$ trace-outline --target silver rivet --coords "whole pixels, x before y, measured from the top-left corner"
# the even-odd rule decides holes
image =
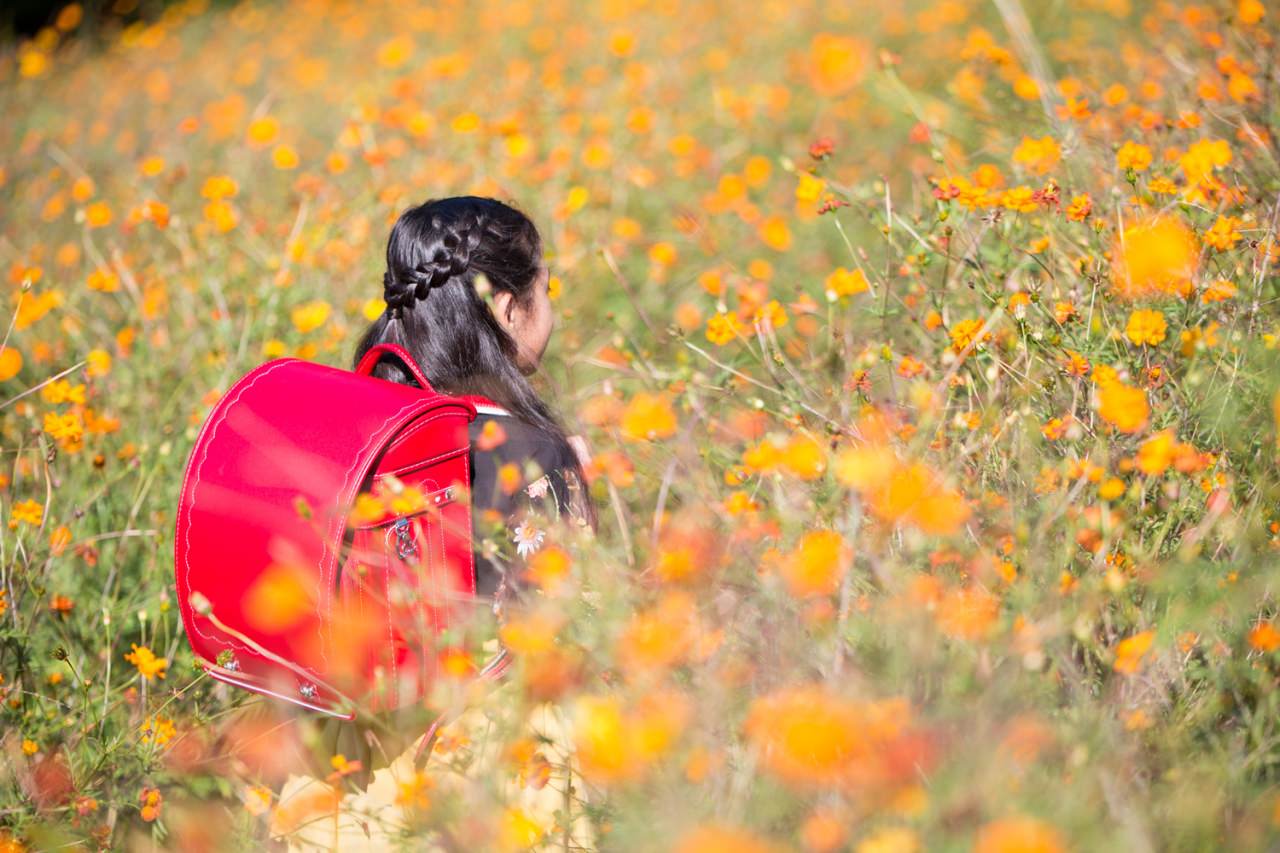
[[[299,691],[302,696],[307,699],[312,699],[316,696],[317,690],[316,686],[310,683],[304,683],[299,687]]]
[[[240,671],[240,665],[237,658],[233,655],[225,662],[224,669],[231,671]]]

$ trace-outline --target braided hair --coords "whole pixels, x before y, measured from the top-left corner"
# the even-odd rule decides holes
[[[438,215],[431,220],[432,228],[443,233],[430,258],[418,262],[408,269],[394,263],[392,249],[388,246],[388,268],[383,277],[384,299],[392,319],[402,320],[405,307],[426,298],[430,290],[468,272],[472,254],[483,239],[488,220],[479,214],[470,222],[460,223],[465,229],[449,228],[444,218]],[[401,253],[396,253],[395,260],[401,260]]]
[[[492,292],[507,291],[521,307],[530,308],[542,264],[542,242],[536,227],[522,211],[495,199],[470,195],[431,200],[403,212],[393,227],[387,246],[383,293],[387,308],[362,335],[352,360],[355,365],[370,348],[381,343],[396,343],[410,352],[436,390],[452,394],[481,394],[502,406],[557,445],[582,482],[586,480],[557,417],[535,391],[517,364],[518,345],[499,321],[475,285],[482,274]],[[394,359],[381,359],[372,374],[391,381],[416,385],[414,378]]]

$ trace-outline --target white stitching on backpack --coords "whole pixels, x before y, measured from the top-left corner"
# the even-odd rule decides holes
[[[204,443],[204,450],[200,462],[187,470],[179,497],[187,495],[187,487],[194,471],[195,479],[191,486],[191,498],[188,502],[187,509],[184,542],[185,546],[183,556],[184,572],[183,581],[188,593],[186,597],[180,597],[180,612],[190,612],[189,600],[191,588],[189,579],[190,569],[189,557],[190,551],[190,516],[195,504],[195,489],[199,486],[200,472],[207,457],[208,450],[218,428],[225,419],[232,403],[239,399],[245,392],[263,378],[280,367],[299,361],[301,359],[286,359],[261,371],[253,380],[237,391],[235,399],[230,402],[224,397],[217,405],[222,407],[217,418],[208,421],[197,437],[197,446],[201,443],[207,429],[209,433],[209,441]],[[187,621],[201,637],[212,642],[219,639],[203,632],[193,614]],[[254,652],[251,648],[228,636],[232,645],[238,646],[248,652]]]
[[[381,472],[375,475],[375,477],[383,477],[387,475],[397,475],[405,471],[418,469],[466,452],[471,448],[465,447],[456,450],[452,450],[426,460],[417,460],[390,471]]]
[[[387,447],[387,452],[391,452],[399,447],[415,434],[426,426],[420,422],[413,425],[395,438]]]

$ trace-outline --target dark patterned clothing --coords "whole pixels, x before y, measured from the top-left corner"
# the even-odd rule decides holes
[[[532,426],[508,414],[497,414],[497,408],[482,405],[475,421],[470,425],[473,523],[476,557],[477,594],[500,598],[504,580],[507,587],[518,587],[521,583],[525,558],[541,547],[545,540],[547,523],[562,519],[585,523],[584,502],[589,499],[577,475],[572,447],[558,445]],[[505,438],[495,446],[484,450],[486,425],[493,421]]]

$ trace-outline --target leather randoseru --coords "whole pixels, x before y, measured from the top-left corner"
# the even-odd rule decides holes
[[[477,415],[472,402],[435,393],[412,358],[400,347],[384,344],[371,349],[354,372],[293,358],[271,360],[247,373],[224,394],[203,424],[188,462],[176,519],[174,560],[177,593],[186,634],[197,659],[216,679],[345,718],[353,717],[357,707],[394,708],[421,697],[430,685],[437,665],[436,639],[474,603],[475,581],[472,549],[468,427]],[[423,387],[417,388],[368,376],[380,357],[399,357]]]

